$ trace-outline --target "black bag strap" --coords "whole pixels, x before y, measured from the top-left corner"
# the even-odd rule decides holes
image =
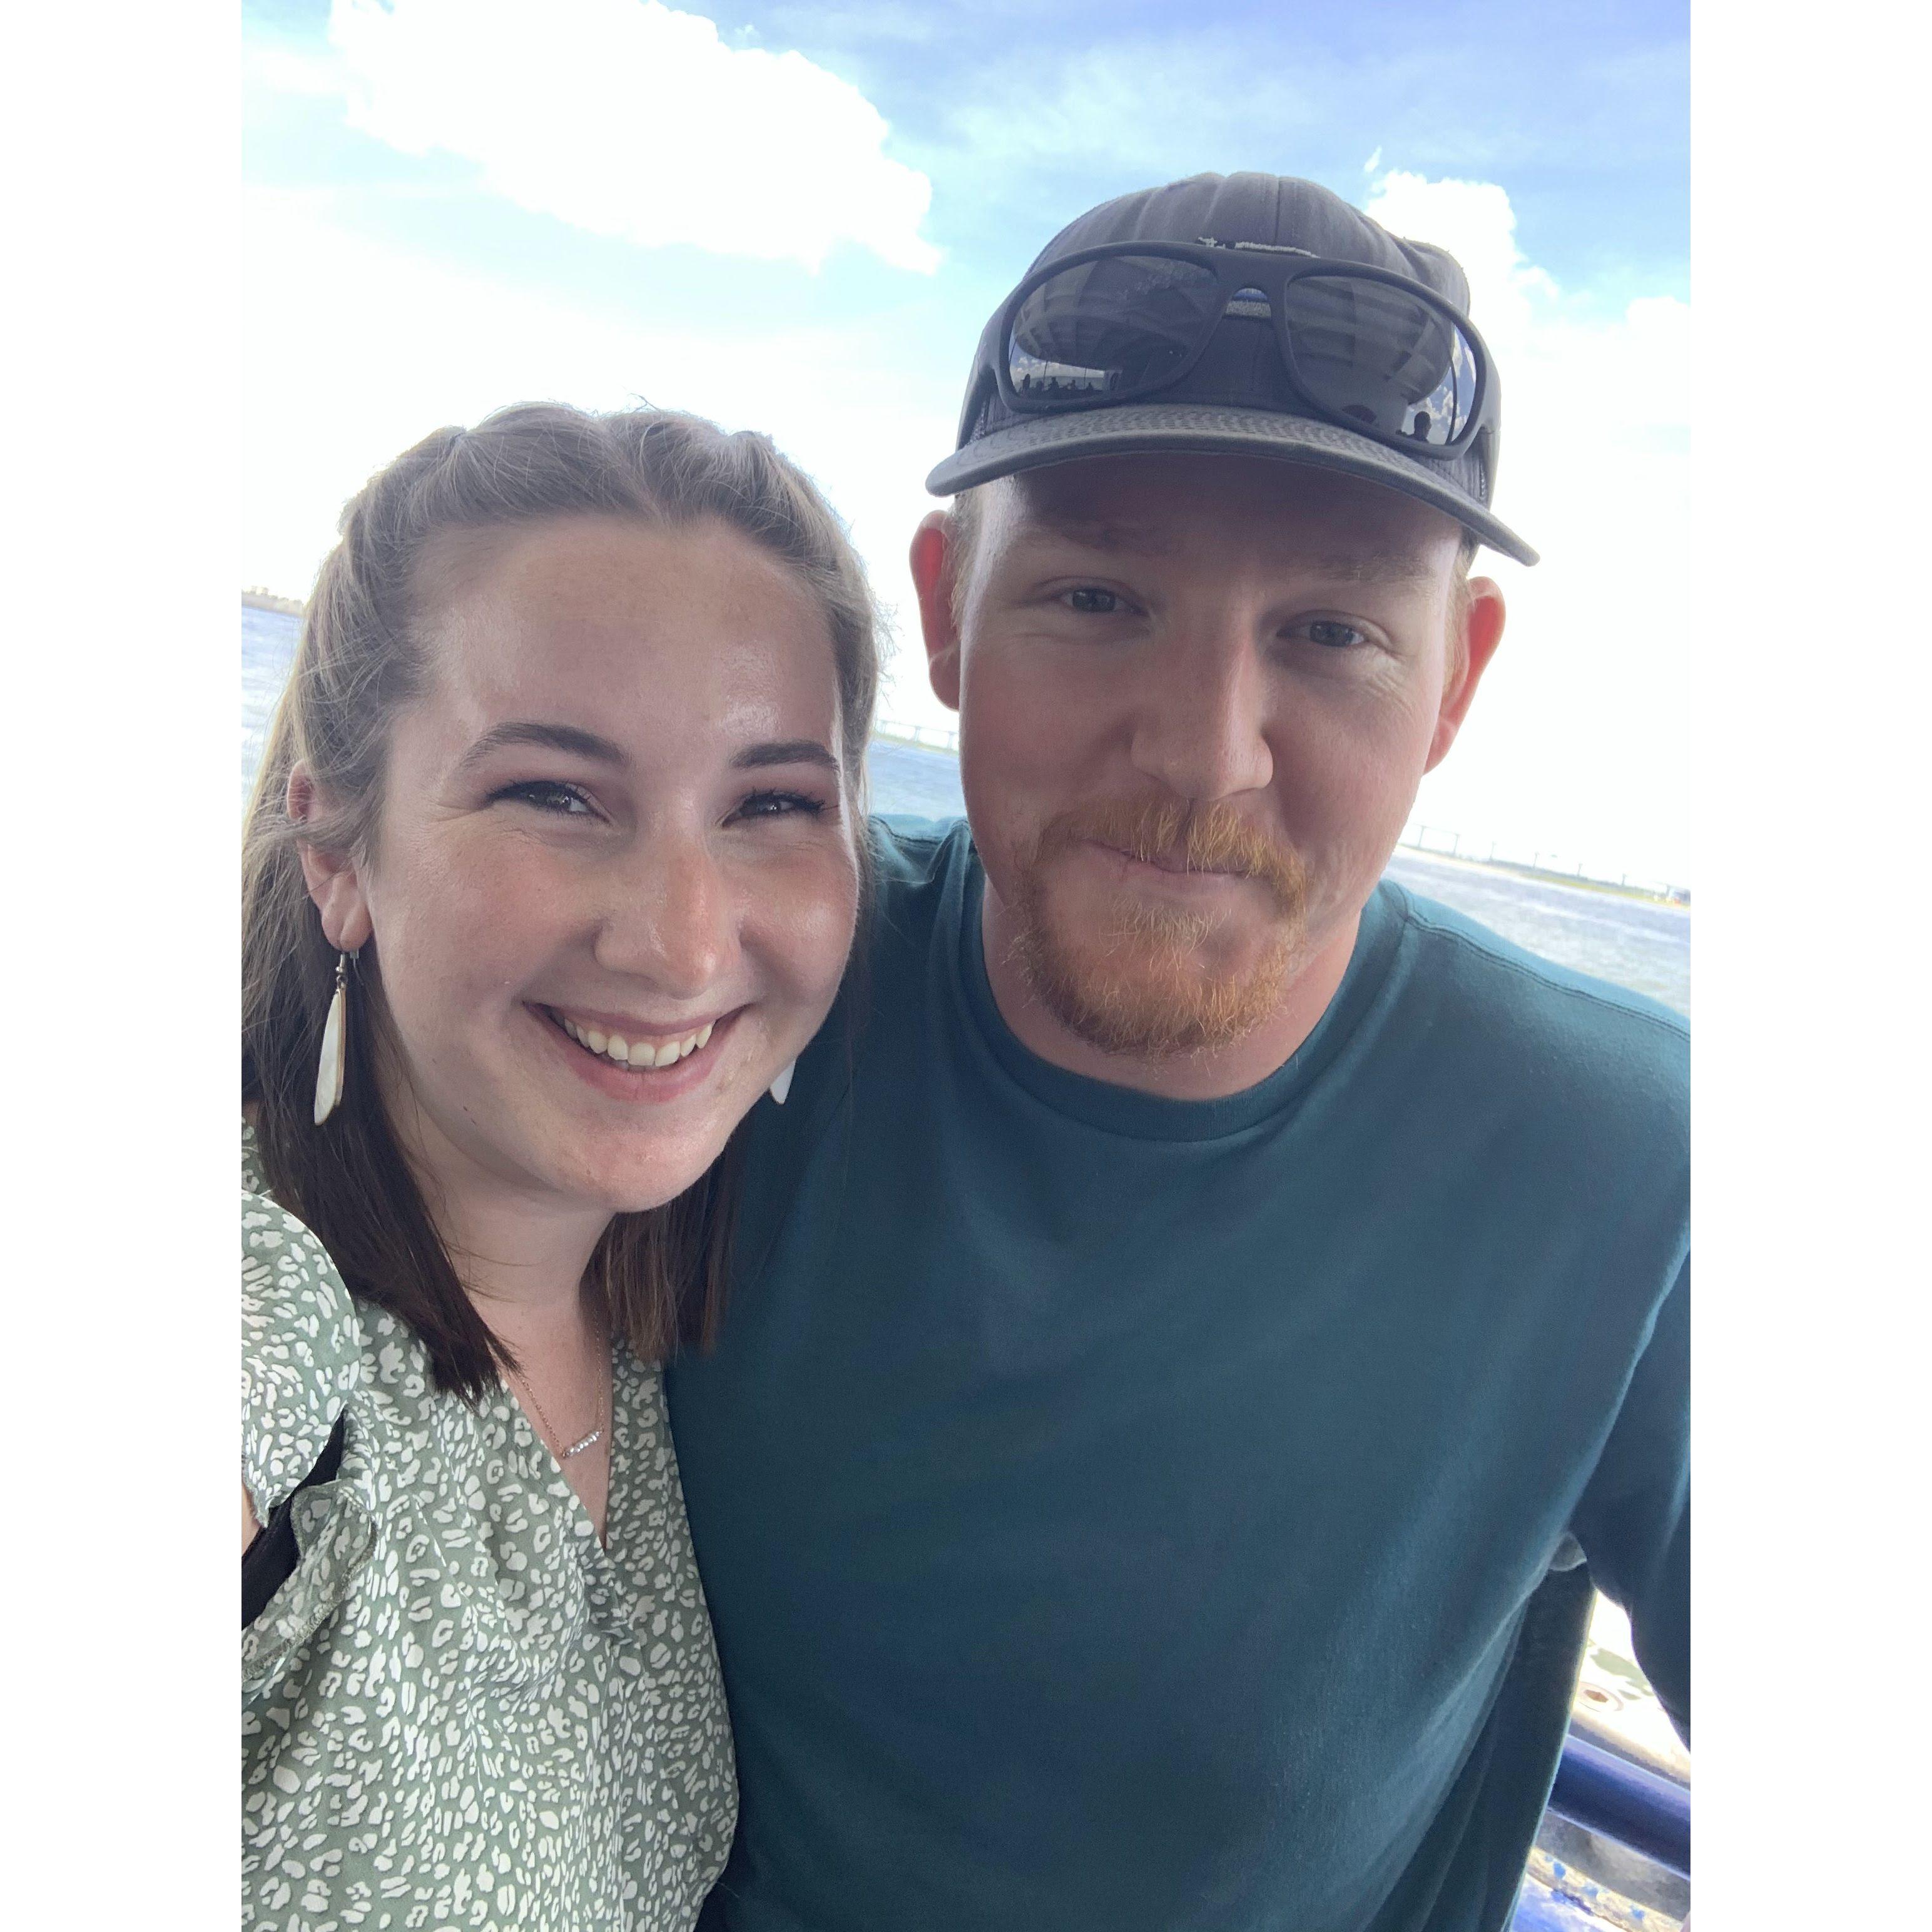
[[[292,1508],[296,1498],[303,1490],[330,1481],[338,1473],[344,1449],[346,1412],[338,1418],[326,1444],[314,1467],[273,1513],[269,1520],[246,1548],[242,1558],[242,1628],[250,1628],[296,1567],[299,1553],[292,1525]]]

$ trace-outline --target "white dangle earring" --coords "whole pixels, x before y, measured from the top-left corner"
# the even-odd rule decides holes
[[[320,1126],[334,1110],[343,1096],[346,1078],[347,976],[350,954],[339,951],[334,992],[326,1018],[318,1066],[314,1112],[314,1124]]]
[[[785,1064],[772,1083],[769,1090],[770,1096],[777,1105],[783,1106],[788,1095],[796,1064],[796,1058]]]

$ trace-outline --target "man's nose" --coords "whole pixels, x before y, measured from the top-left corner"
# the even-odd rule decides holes
[[[1266,667],[1251,628],[1230,615],[1201,622],[1168,638],[1144,669],[1136,689],[1132,755],[1136,768],[1176,795],[1189,800],[1214,800],[1264,788],[1273,778],[1273,755],[1267,739],[1268,692]]]
[[[694,832],[658,832],[641,836],[631,862],[615,868],[604,884],[605,898],[594,952],[599,964],[612,972],[641,980],[672,1000],[697,1000],[718,982],[735,964],[738,945],[735,899],[709,841]]]

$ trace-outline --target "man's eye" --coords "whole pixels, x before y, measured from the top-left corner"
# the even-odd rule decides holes
[[[782,818],[801,813],[815,817],[823,814],[826,808],[823,800],[803,794],[781,790],[768,790],[755,793],[746,798],[732,815],[736,820]]]
[[[1066,593],[1066,601],[1072,609],[1088,614],[1114,614],[1122,608],[1122,600],[1116,592],[1096,586],[1081,586]]]
[[[1315,644],[1330,649],[1347,649],[1367,642],[1366,634],[1354,626],[1337,620],[1312,620],[1302,627],[1305,634]]]
[[[533,781],[520,782],[504,788],[493,795],[492,802],[509,801],[529,805],[537,809],[559,815],[595,815],[595,810],[586,795],[574,785],[555,782]]]

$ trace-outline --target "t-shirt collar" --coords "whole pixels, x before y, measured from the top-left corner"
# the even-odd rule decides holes
[[[1253,1086],[1230,1096],[1206,1100],[1174,1100],[1100,1081],[1054,1066],[1019,1041],[998,1009],[986,968],[982,922],[985,874],[976,849],[968,848],[962,889],[950,909],[958,922],[952,955],[957,963],[957,991],[976,1032],[1006,1076],[1046,1106],[1097,1127],[1138,1139],[1204,1141],[1243,1132],[1298,1104],[1303,1094],[1352,1035],[1380,989],[1393,959],[1402,925],[1399,890],[1384,880],[1370,896],[1342,981],[1314,1029],[1287,1062]]]

